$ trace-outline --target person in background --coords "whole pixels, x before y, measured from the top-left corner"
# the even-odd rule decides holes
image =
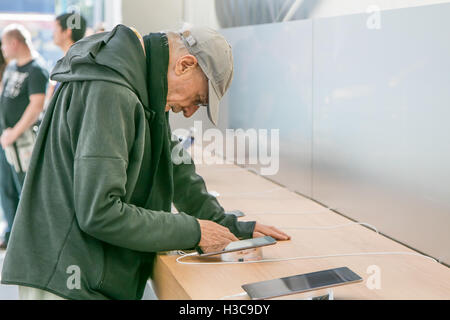
[[[76,42],[84,37],[86,32],[86,21],[83,16],[76,13],[65,13],[56,17],[54,26],[53,39],[54,43],[59,47],[60,47],[65,56],[71,46]]]
[[[3,56],[2,49],[2,42],[0,39],[0,95],[2,94],[3,88],[3,75],[5,72],[6,67],[8,64],[8,60]],[[1,202],[1,198],[0,200]]]
[[[2,51],[5,58],[11,61],[6,68],[3,77],[3,89],[0,99],[0,175],[0,195],[3,212],[7,221],[7,227],[3,241],[0,246],[4,250],[7,246],[25,176],[25,172],[17,172],[13,166],[7,161],[4,149],[15,143],[18,138],[35,124],[43,108],[47,83],[49,75],[45,68],[33,56],[33,52],[30,33],[20,24],[11,24],[5,28],[2,34]]]
[[[1,40],[0,42],[0,94],[1,96],[3,86],[2,85],[2,80],[5,68],[6,68],[7,62],[2,53],[1,48]],[[4,220],[1,203],[1,197],[0,199],[0,221],[2,221]],[[0,178],[1,180],[1,175]]]
[[[2,91],[2,80],[5,68],[6,68],[7,62],[2,53],[1,48],[1,40],[0,43],[0,95]]]
[[[82,15],[75,13],[65,13],[56,17],[54,24],[53,36],[53,40],[54,44],[58,46],[63,52],[64,56],[72,45],[84,37],[86,33],[87,24],[85,19]],[[51,81],[47,92],[46,101],[46,105],[47,105],[59,85],[57,82]]]

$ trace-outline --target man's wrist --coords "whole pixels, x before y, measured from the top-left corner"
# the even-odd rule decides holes
[[[255,227],[256,221],[238,221],[237,217],[233,215],[228,215],[225,220],[227,222],[225,226],[237,237],[239,238],[246,239],[253,238],[253,234]]]
[[[11,127],[11,133],[14,139],[15,142],[20,136],[21,136],[23,132],[16,126],[15,125],[12,129]]]
[[[247,239],[253,238],[253,234],[255,229],[256,221],[238,221],[239,229],[240,234],[242,238]]]

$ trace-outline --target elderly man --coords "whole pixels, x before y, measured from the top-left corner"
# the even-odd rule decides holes
[[[288,240],[289,236],[274,228],[253,222],[238,222],[234,216],[226,214],[215,198],[208,194],[203,179],[196,174],[193,163],[172,164],[171,157],[172,144],[167,111],[183,112],[188,118],[203,104],[208,104],[210,118],[216,122],[219,101],[231,82],[233,68],[231,50],[225,39],[213,30],[199,28],[180,34],[151,33],[143,38],[131,28],[120,25],[108,33],[97,34],[75,43],[53,71],[52,78],[62,83],[51,101],[38,136],[2,271],[2,284],[18,284],[22,297],[84,299],[141,299],[147,279],[151,276],[156,251],[201,247],[203,251],[242,238],[265,235]],[[172,201],[179,214],[170,213]]]

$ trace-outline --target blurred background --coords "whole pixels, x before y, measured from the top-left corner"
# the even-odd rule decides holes
[[[18,22],[26,26],[32,34],[34,46],[45,59],[50,70],[63,53],[52,43],[52,30],[55,17],[66,12],[78,12],[87,20],[88,26],[87,35],[92,34],[99,26],[104,26],[105,30],[110,30],[117,24],[121,23],[135,27],[142,33],[171,29],[179,29],[185,22],[198,26],[208,26],[216,29],[287,21],[350,14],[365,12],[369,5],[376,5],[382,10],[448,2],[443,0],[290,0],[133,0],[0,0],[0,30],[10,23]]]

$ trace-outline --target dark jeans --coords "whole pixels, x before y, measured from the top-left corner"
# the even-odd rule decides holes
[[[2,147],[0,145],[0,205],[7,223],[7,227],[4,236],[6,243],[9,241],[9,237],[12,227],[16,211],[18,206],[20,195],[25,177],[25,173],[17,173],[14,168],[14,167],[9,164],[6,159],[5,153]]]

